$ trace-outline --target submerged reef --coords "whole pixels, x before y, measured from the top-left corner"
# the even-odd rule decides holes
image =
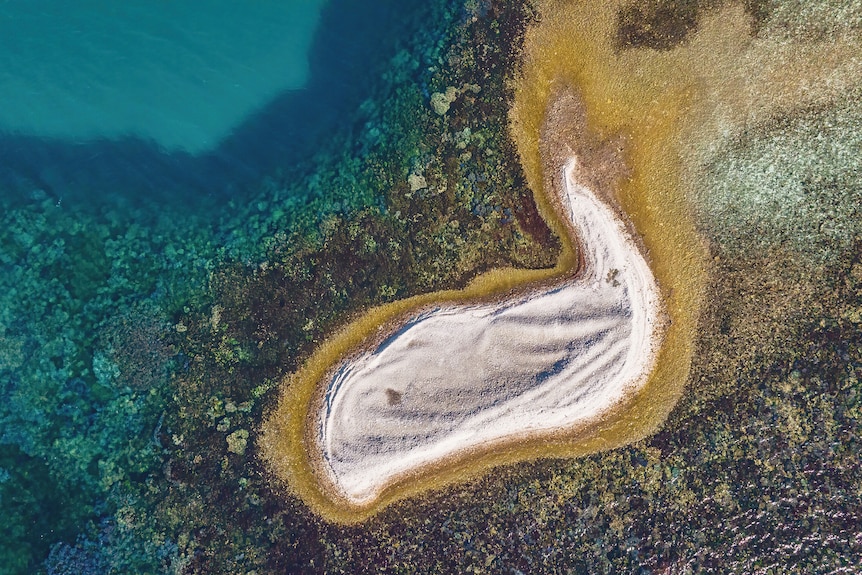
[[[0,212],[0,503],[4,513],[0,573],[520,573],[855,572],[861,564],[862,272],[860,57],[862,9],[852,0],[582,2],[469,0],[431,3],[376,75],[375,89],[308,163],[286,166],[223,210],[188,214],[112,205],[78,208],[40,188]],[[668,284],[676,341],[653,391],[667,393],[576,458],[542,459],[497,467],[496,471],[393,503],[359,525],[325,522],[271,474],[260,452],[261,425],[278,404],[279,386],[330,335],[373,306],[469,284],[478,274],[498,268],[551,270],[568,246],[532,190],[541,189],[543,175],[537,145],[552,95],[579,88],[590,125],[626,150],[630,173],[618,199],[643,235],[662,288]]]

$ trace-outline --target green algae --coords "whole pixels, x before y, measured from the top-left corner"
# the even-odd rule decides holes
[[[149,436],[164,402],[163,392],[169,362],[174,355],[165,339],[164,308],[171,309],[170,297],[150,297],[159,282],[174,280],[179,286],[171,295],[181,298],[197,284],[192,274],[173,270],[169,263],[155,256],[171,238],[171,229],[161,228],[162,236],[132,240],[135,232],[120,221],[102,218],[36,197],[28,204],[4,209],[0,245],[4,269],[1,301],[4,348],[0,369],[4,402],[0,416],[3,448],[19,450],[11,469],[39,471],[13,475],[3,484],[6,519],[18,536],[4,540],[4,563],[14,571],[36,572],[49,547],[61,541],[74,542],[84,532],[98,533],[100,517],[110,516],[120,498],[134,490],[132,485],[158,468],[160,455]]]

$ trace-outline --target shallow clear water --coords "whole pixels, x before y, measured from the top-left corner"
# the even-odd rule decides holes
[[[110,3],[92,0],[70,3],[11,0],[0,10],[0,34],[5,48],[0,56],[0,92],[4,94],[4,106],[0,110],[0,128],[8,131],[80,142],[99,138],[140,137],[167,149],[200,153],[217,146],[246,116],[268,104],[280,91],[303,88],[308,78],[308,54],[324,0],[260,1],[243,5],[227,0],[212,0],[203,4],[186,0],[160,3],[133,1]]]
[[[377,67],[391,57],[402,32],[397,23],[409,19],[420,3],[305,0],[255,2],[247,6],[223,0],[202,4],[188,1],[153,4],[149,2],[33,2],[10,0],[0,10],[0,95],[0,200],[28,201],[35,193],[84,208],[121,194],[134,203],[140,200],[177,204],[194,203],[203,198],[240,198],[274,170],[300,163],[358,105],[373,83]]]

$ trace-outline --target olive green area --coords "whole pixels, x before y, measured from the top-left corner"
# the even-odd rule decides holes
[[[726,3],[726,0],[648,0],[632,2],[620,9],[618,16],[617,44],[620,49],[645,48],[660,50],[669,50],[682,44],[691,34],[697,30],[700,17],[705,10],[714,9]],[[769,0],[744,0],[743,5],[751,17],[754,29],[758,29],[763,23],[769,13]]]

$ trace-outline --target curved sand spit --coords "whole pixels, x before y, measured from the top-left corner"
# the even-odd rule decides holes
[[[367,504],[397,478],[472,449],[525,436],[537,436],[584,425],[602,415],[647,381],[661,341],[659,288],[648,265],[619,215],[579,181],[577,159],[571,158],[565,166],[562,206],[578,237],[584,264],[576,277],[562,284],[496,303],[442,306],[417,313],[374,349],[345,360],[332,374],[321,407],[314,455],[336,494],[354,504]]]

